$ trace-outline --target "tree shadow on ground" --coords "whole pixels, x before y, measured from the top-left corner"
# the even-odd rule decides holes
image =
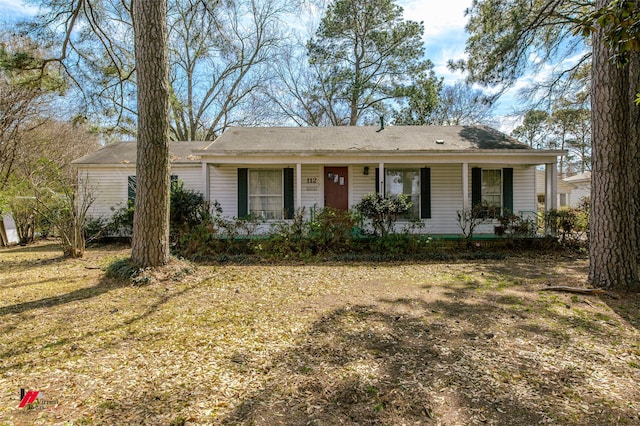
[[[600,296],[600,300],[608,306],[629,324],[639,331],[640,329],[640,294],[628,293],[619,293],[612,295],[604,295]],[[640,343],[637,349],[640,354]]]
[[[119,315],[107,320],[101,317],[99,321],[93,321],[96,315],[115,315],[119,310],[115,308],[108,312],[83,311],[83,302],[99,297],[109,292],[132,286],[130,281],[122,279],[111,278],[103,275],[94,286],[82,288],[66,293],[33,301],[16,304],[0,308],[0,315],[3,319],[4,324],[0,331],[4,333],[8,333],[16,329],[22,321],[34,319],[51,309],[62,308],[68,308],[73,315],[67,320],[72,324],[77,322],[78,328],[71,326],[65,331],[58,330],[54,332],[56,338],[54,342],[43,345],[43,341],[48,341],[49,329],[47,325],[34,330],[29,340],[14,343],[10,350],[0,353],[0,359],[8,361],[0,364],[0,372],[23,367],[27,362],[19,357],[23,354],[41,350],[45,351],[53,347],[65,348],[76,347],[86,340],[126,328],[136,323],[142,322],[160,310],[162,306],[196,288],[199,282],[194,282],[179,289],[165,289],[156,291],[153,298],[147,301],[137,313],[123,317]],[[100,350],[105,350],[111,345],[105,340]],[[92,328],[85,330],[80,330],[88,324]],[[85,322],[86,318],[91,318],[90,322]],[[92,326],[96,323],[101,325],[97,327]],[[55,323],[50,326],[55,327]]]
[[[586,413],[575,410],[570,414],[557,408],[572,401],[575,389],[589,389],[582,399],[586,405],[599,399],[598,390],[588,383],[588,373],[571,365],[548,366],[538,353],[541,346],[552,350],[564,344],[563,338],[553,335],[536,335],[549,330],[541,326],[532,330],[513,318],[510,308],[484,300],[468,302],[452,298],[428,303],[420,299],[406,298],[380,301],[380,305],[344,307],[325,315],[300,337],[298,345],[275,359],[267,366],[254,364],[251,354],[242,354],[234,369],[261,368],[268,370],[266,385],[249,396],[222,420],[223,424],[305,425],[310,424],[536,424],[550,422],[570,424],[606,424],[616,417],[621,424],[631,424],[638,419],[632,409],[605,407]],[[511,346],[511,339],[523,337],[535,333],[531,342],[522,343],[516,351]],[[576,359],[578,365],[588,361]]]
[[[27,302],[17,303],[17,304],[0,307],[0,316],[4,316],[10,314],[19,314],[36,309],[45,309],[54,307],[99,296],[114,289],[120,288],[124,286],[129,286],[130,282],[123,280],[118,280],[102,277],[95,286],[85,287],[67,293],[44,298]]]

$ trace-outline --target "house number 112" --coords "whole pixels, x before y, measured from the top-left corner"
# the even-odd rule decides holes
[[[310,177],[306,179],[306,183],[309,184],[315,184],[319,183],[316,181],[318,181],[317,177]]]

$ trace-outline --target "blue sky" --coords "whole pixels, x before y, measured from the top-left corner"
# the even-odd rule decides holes
[[[446,84],[452,84],[465,77],[460,73],[449,70],[446,65],[448,60],[464,58],[465,41],[467,37],[464,29],[467,19],[464,15],[465,9],[471,6],[472,0],[398,0],[398,4],[404,8],[405,19],[424,22],[425,30],[424,40],[427,58],[431,59],[434,64],[437,75],[444,78]],[[36,9],[24,7],[21,0],[0,0],[0,21],[13,21],[26,14],[35,13]],[[515,102],[514,90],[505,95],[498,104],[497,112],[502,115],[509,114]],[[506,128],[510,126],[505,123]]]

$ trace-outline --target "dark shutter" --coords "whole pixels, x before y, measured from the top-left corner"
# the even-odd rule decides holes
[[[504,213],[513,213],[513,168],[503,168],[503,205]]]
[[[284,213],[285,219],[293,219],[294,215],[294,173],[292,168],[284,168],[283,172],[284,174]]]
[[[472,207],[482,204],[482,168],[473,167],[472,170]]]
[[[132,202],[132,204],[135,200],[136,182],[136,176],[128,176],[127,183],[127,195],[128,201]]]
[[[238,168],[237,174],[238,182],[238,217],[242,218],[248,216],[248,168]]]
[[[380,171],[379,168],[375,168],[375,193],[378,194],[380,193],[379,188],[380,175]]]
[[[420,173],[420,192],[421,190],[420,199],[420,219],[426,219],[431,218],[431,179],[430,168],[421,168]]]

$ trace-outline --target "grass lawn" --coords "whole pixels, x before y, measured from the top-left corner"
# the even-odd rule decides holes
[[[625,295],[588,296],[539,291],[549,285],[584,285],[587,268],[586,259],[538,253],[510,256],[503,260],[374,264],[198,265],[195,272],[186,276],[179,271],[140,288],[104,277],[104,268],[114,260],[129,255],[126,246],[108,246],[89,249],[84,260],[63,259],[54,243],[41,243],[36,246],[0,249],[0,425],[42,424],[169,425],[193,424],[322,425],[352,424],[501,425],[565,424],[585,425],[640,424],[640,297]],[[40,391],[40,399],[28,408],[19,408],[21,388]]]

